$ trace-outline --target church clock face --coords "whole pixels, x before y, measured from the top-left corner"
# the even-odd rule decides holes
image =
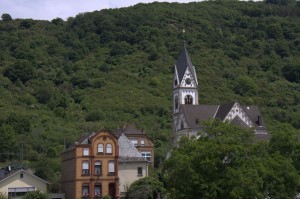
[[[191,79],[190,78],[186,78],[185,83],[186,85],[190,85],[191,83]]]

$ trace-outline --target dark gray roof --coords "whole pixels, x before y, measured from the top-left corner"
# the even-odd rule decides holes
[[[147,160],[140,154],[136,148],[128,139],[124,134],[121,134],[118,140],[119,148],[119,162],[147,162]]]
[[[231,102],[226,104],[220,105],[181,105],[182,111],[187,124],[189,128],[197,128],[202,127],[198,124],[206,120],[211,119],[217,118],[223,121],[232,108],[236,102]],[[255,126],[254,127],[255,131],[261,133],[255,135],[258,139],[263,140],[270,139],[271,135],[267,134],[267,130],[261,113],[258,106],[254,105],[245,105],[241,106],[245,112],[249,117]],[[230,122],[244,128],[250,128],[238,115],[232,120]]]
[[[236,116],[232,121],[231,119],[230,123],[234,124],[243,128],[249,128],[247,124],[238,116]]]
[[[256,127],[261,128],[265,128],[265,124],[263,120],[263,118],[258,106],[252,105],[246,105],[242,106],[242,107],[246,113],[250,118],[255,125]],[[260,120],[259,122],[259,118],[260,116]]]
[[[189,67],[195,79],[196,79],[195,72],[194,68],[188,53],[186,48],[185,43],[183,47],[183,48],[180,54],[176,64],[177,73],[178,73],[179,82],[181,82],[185,73],[185,72],[188,66]]]
[[[120,137],[122,133],[126,135],[133,135],[140,134],[144,134],[146,133],[142,130],[137,129],[137,127],[133,124],[129,125],[128,125],[123,128],[120,128],[113,130],[113,133],[118,137]]]
[[[15,170],[8,172],[10,173],[5,173],[5,175],[0,178],[0,182],[4,181],[9,178],[20,173],[27,173],[29,175],[33,176],[35,178],[40,179],[38,180],[45,182],[43,183],[49,184],[48,182],[38,177],[32,173],[32,172],[21,169],[22,170]]]
[[[217,105],[195,105],[183,104],[185,105],[181,105],[182,110],[184,113],[186,120],[187,123],[190,128],[195,128],[199,127],[201,122],[211,119],[213,119],[219,106]]]
[[[228,103],[225,104],[221,105],[220,105],[217,113],[215,117],[223,121],[227,115],[228,113],[231,109],[235,103],[236,102],[232,102]]]

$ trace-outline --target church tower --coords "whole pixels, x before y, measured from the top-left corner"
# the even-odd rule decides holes
[[[175,66],[173,81],[173,146],[180,138],[177,133],[180,129],[184,129],[184,123],[181,117],[180,119],[181,114],[180,110],[180,106],[184,104],[198,105],[198,83],[195,68],[192,63],[186,48],[186,44],[184,43],[180,54]]]

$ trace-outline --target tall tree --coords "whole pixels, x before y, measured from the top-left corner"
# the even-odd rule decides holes
[[[4,13],[4,15],[3,13],[1,17],[4,22],[12,21],[12,17],[7,13]]]
[[[190,140],[184,139],[180,141],[180,147],[174,150],[170,158],[165,162],[164,167],[166,174],[168,188],[174,198],[257,198],[264,198],[268,197],[275,198],[286,198],[295,196],[300,186],[300,177],[290,158],[285,157],[277,153],[273,154],[269,153],[268,143],[262,142],[255,143],[253,140],[253,132],[233,126],[229,124],[218,121],[208,124],[205,129],[208,136]]]

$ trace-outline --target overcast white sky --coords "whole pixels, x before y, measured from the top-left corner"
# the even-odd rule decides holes
[[[145,3],[154,2],[154,0],[0,0],[0,16],[4,13],[10,14],[13,19],[18,18],[29,18],[36,19],[51,20],[57,17],[61,18],[65,20],[69,17],[75,17],[78,13],[89,12],[109,8],[115,8],[126,7],[134,5],[138,3]],[[177,2],[186,3],[200,0],[155,0],[161,2]]]

